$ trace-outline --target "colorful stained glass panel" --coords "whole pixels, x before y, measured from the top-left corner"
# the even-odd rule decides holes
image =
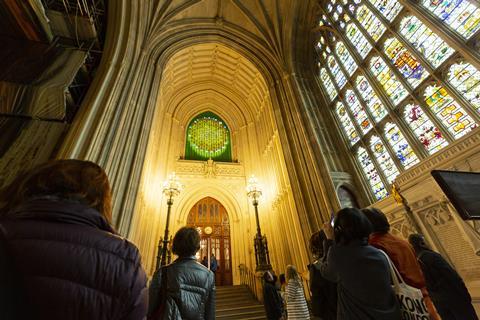
[[[387,65],[383,59],[377,56],[371,59],[370,66],[371,70],[386,92],[391,100],[395,105],[399,104],[407,95],[408,93],[407,91],[397,78],[393,72]]]
[[[480,8],[466,0],[422,0],[422,5],[439,18],[448,26],[456,31],[466,39],[467,39],[480,30]]]
[[[338,42],[336,46],[336,52],[344,67],[347,71],[349,75],[351,75],[356,71],[357,67],[357,65],[343,42]]]
[[[376,42],[378,41],[385,31],[385,27],[381,21],[364,5],[362,5],[357,9],[357,13],[356,15],[358,20],[372,38]]]
[[[372,189],[377,200],[382,199],[388,195],[388,193],[374,165],[367,152],[364,148],[360,147],[357,152],[357,158],[368,181]]]
[[[336,60],[335,60],[333,56],[328,56],[327,60],[328,62],[328,66],[337,84],[340,89],[346,84],[347,80],[344,74],[341,70]]]
[[[426,88],[425,93],[425,101],[430,108],[442,122],[456,139],[461,137],[469,132],[477,126],[475,122],[465,111],[447,92],[443,87],[433,85]]]
[[[337,92],[334,85],[331,80],[329,75],[325,68],[321,68],[320,71],[320,77],[322,81],[322,83],[325,89],[329,96],[331,101],[337,96]]]
[[[457,63],[450,67],[448,76],[448,80],[465,98],[469,102],[475,107],[478,112],[480,112],[480,71],[475,68],[475,67],[468,63]]]
[[[365,58],[372,48],[369,42],[354,23],[351,23],[347,25],[346,32],[347,38],[349,39],[351,43],[356,49],[359,55],[363,58]]]
[[[410,53],[398,39],[394,38],[390,38],[385,41],[385,52],[395,66],[404,77],[411,85],[415,89],[429,74],[416,58]]]
[[[441,132],[434,124],[431,120],[418,105],[410,104],[405,107],[404,112],[404,117],[409,126],[425,148],[429,154],[433,154],[449,144],[444,138]]]
[[[347,90],[345,94],[345,98],[348,105],[355,120],[361,129],[364,134],[371,130],[372,126],[363,107],[361,105],[355,93],[351,90]]]
[[[344,105],[340,102],[338,102],[336,106],[336,112],[339,119],[341,123],[345,133],[347,136],[349,140],[352,145],[359,141],[359,136],[346,110]]]
[[[205,112],[195,117],[189,124],[187,128],[187,136],[185,158],[193,160],[206,160],[210,158],[219,161],[231,161],[231,154],[230,131],[222,119],[210,112]]]
[[[384,130],[385,136],[388,142],[394,151],[396,156],[399,160],[404,168],[407,169],[420,161],[396,124],[388,122],[385,126]]]
[[[399,2],[398,0],[369,0],[374,6],[374,7],[378,9],[381,14],[387,19],[391,21],[395,18],[402,9],[403,7]]]
[[[452,48],[445,43],[440,37],[414,16],[410,16],[403,18],[400,24],[400,32],[410,44],[412,44],[422,56],[430,62],[434,68],[436,68],[455,52]]]
[[[370,146],[371,150],[375,156],[380,167],[387,179],[388,183],[392,183],[395,178],[399,173],[399,172],[395,164],[382,141],[378,136],[372,136],[370,142]]]
[[[356,80],[356,88],[360,93],[367,107],[374,119],[377,123],[383,119],[387,114],[387,112],[384,106],[374,91],[367,79],[363,76],[358,76]]]

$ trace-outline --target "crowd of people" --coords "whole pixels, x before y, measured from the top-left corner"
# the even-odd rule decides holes
[[[55,160],[39,166],[19,176],[0,193],[0,319],[153,319],[215,319],[215,275],[218,265],[215,255],[198,263],[196,255],[200,248],[200,235],[194,227],[183,227],[175,235],[172,242],[172,251],[178,257],[174,262],[155,271],[149,287],[138,249],[131,243],[117,234],[112,226],[112,198],[110,185],[104,170],[93,162],[76,160]],[[411,235],[408,242],[390,233],[390,226],[385,214],[374,208],[363,209],[345,208],[336,214],[333,224],[327,223],[310,238],[310,250],[315,261],[308,266],[311,309],[307,303],[303,279],[295,266],[289,264],[278,278],[272,270],[263,274],[263,296],[267,317],[272,320],[289,319],[390,320],[403,319],[401,304],[392,285],[395,270],[406,285],[419,290],[429,320],[478,320],[467,288],[459,275],[442,256],[431,249],[420,234]]]

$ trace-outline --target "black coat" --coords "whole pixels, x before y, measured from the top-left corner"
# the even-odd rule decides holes
[[[323,277],[330,281],[337,283],[338,298],[337,315],[337,320],[401,320],[401,315],[397,300],[391,285],[389,264],[386,257],[377,249],[369,245],[364,241],[356,240],[346,245],[333,244],[330,240],[326,251],[327,258],[316,265]]]
[[[0,224],[4,229],[10,257],[18,278],[16,282],[21,286],[24,299],[21,304],[22,308],[31,312],[33,319],[63,320],[68,319],[143,319],[146,314],[147,303],[146,276],[141,265],[139,252],[136,247],[125,239],[114,234],[113,230],[99,212],[82,204],[64,201],[42,200],[34,200],[19,207],[6,219],[0,220]]]
[[[325,279],[320,273],[319,268],[320,261],[317,261],[313,264],[308,266],[310,282],[311,300],[312,314],[317,317],[321,318],[323,320],[337,320],[337,285],[334,283]]]
[[[275,285],[271,283],[264,281],[263,291],[264,305],[266,312],[268,320],[277,320],[281,318],[283,314],[283,302],[281,297]]]
[[[166,281],[168,297],[172,299],[177,306],[183,319],[196,320],[208,320],[215,319],[215,284],[214,273],[201,264],[197,262],[195,256],[179,258],[169,265],[159,269],[154,273],[149,290],[150,303],[149,304],[149,315],[155,314],[161,305],[162,299],[162,274],[166,267],[167,271]]]
[[[471,297],[462,279],[458,274],[439,253],[428,250],[423,250],[418,255],[418,259],[424,275],[428,292],[438,312],[443,320],[467,320],[473,320],[478,319],[471,303]]]

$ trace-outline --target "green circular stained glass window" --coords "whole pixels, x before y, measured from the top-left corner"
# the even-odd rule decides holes
[[[190,123],[187,129],[186,159],[203,160],[211,158],[218,161],[231,161],[230,132],[224,121],[214,114],[210,112],[206,112],[195,117]]]

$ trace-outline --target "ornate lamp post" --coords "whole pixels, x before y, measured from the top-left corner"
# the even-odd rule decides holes
[[[170,241],[169,236],[169,224],[171,209],[173,202],[173,198],[178,195],[179,195],[183,187],[174,171],[163,184],[163,192],[167,197],[167,207],[168,205],[166,224],[165,228],[164,237],[159,240],[159,247],[157,259],[157,269],[159,266],[159,261],[161,258],[160,266],[163,266],[170,262],[171,258],[171,253],[168,247]]]
[[[249,178],[246,190],[247,192],[247,196],[252,199],[252,203],[254,207],[256,220],[257,232],[254,238],[254,243],[256,263],[257,267],[256,268],[257,271],[267,270],[271,270],[271,266],[269,256],[268,245],[267,240],[265,235],[262,236],[259,219],[258,210],[259,197],[263,194],[258,184],[257,178],[253,175]]]

